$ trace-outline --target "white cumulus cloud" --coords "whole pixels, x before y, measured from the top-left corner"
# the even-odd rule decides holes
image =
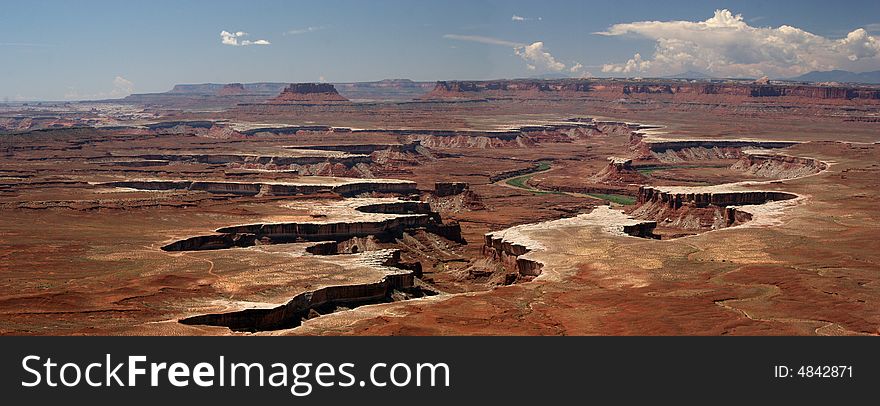
[[[126,96],[134,92],[134,83],[126,78],[117,75],[113,81],[113,89],[112,94],[120,96]]]
[[[639,53],[625,62],[607,64],[602,67],[602,72],[647,75],[674,74],[689,70],[708,71],[718,76],[737,77],[791,77],[815,70],[830,70],[834,69],[861,70],[876,69],[880,64],[880,40],[861,28],[854,30],[842,39],[827,38],[792,26],[783,25],[776,28],[750,26],[740,14],[735,14],[725,9],[715,11],[714,16],[704,21],[646,21],[616,24],[597,34],[609,36],[633,35],[655,41],[655,52],[650,58],[643,58]]]
[[[540,41],[531,44],[515,48],[515,53],[528,63],[530,67],[541,67],[545,69],[558,72],[566,69],[566,65],[558,61],[548,52],[544,48],[544,43]]]
[[[540,41],[529,44],[510,41],[490,37],[471,35],[446,34],[442,37],[449,39],[482,43],[492,45],[506,46],[513,48],[515,54],[525,61],[527,69],[532,71],[540,69],[559,72],[567,69],[565,64],[556,60],[555,57],[544,48],[544,43]],[[570,72],[575,72],[583,67],[581,66]],[[581,64],[575,63],[575,67]]]
[[[241,31],[233,32],[229,32],[224,30],[220,33],[221,41],[222,45],[238,46],[261,45],[269,45],[272,43],[269,41],[264,39],[260,39],[253,41],[244,39],[242,38],[250,35],[246,32]]]

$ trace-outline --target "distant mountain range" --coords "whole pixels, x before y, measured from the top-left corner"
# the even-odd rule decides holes
[[[532,79],[549,80],[564,79],[578,77],[563,73],[547,73],[543,74],[530,76],[527,78]]]
[[[661,78],[670,79],[713,79],[714,77],[704,73],[695,71],[688,71],[673,75],[664,76]]]
[[[853,83],[876,84],[880,84],[880,70],[876,71],[858,73],[854,72],[839,70],[832,70],[830,71],[814,71],[795,77],[788,79],[793,81],[816,82],[836,82]]]

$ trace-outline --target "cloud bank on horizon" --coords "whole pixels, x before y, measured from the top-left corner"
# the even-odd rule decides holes
[[[654,54],[648,59],[637,53],[626,62],[604,64],[601,71],[607,74],[621,74],[645,76],[657,76],[694,70],[707,72],[717,76],[732,77],[791,77],[814,71],[839,69],[859,71],[876,68],[880,63],[880,39],[871,35],[863,28],[854,29],[841,39],[829,39],[792,26],[783,25],[776,28],[751,26],[743,20],[743,16],[724,9],[715,11],[714,16],[704,21],[648,21],[614,24],[605,31],[595,34],[607,36],[633,36],[656,41]]]

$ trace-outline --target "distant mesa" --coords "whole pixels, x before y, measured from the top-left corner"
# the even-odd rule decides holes
[[[242,83],[231,83],[225,85],[216,92],[217,96],[232,96],[248,94],[248,92]]]
[[[787,98],[791,100],[799,99],[804,102],[815,99],[844,103],[854,99],[874,102],[880,100],[880,88],[854,85],[824,86],[773,81],[765,77],[757,80],[695,80],[686,82],[670,79],[571,79],[549,80],[527,79],[480,81],[438,81],[433,90],[423,96],[422,100],[462,100],[535,99],[556,99],[560,98],[575,99],[587,98],[613,100],[624,98],[658,98],[663,99],[744,101],[753,98]]]
[[[269,104],[292,104],[331,103],[350,102],[348,99],[340,95],[332,84],[326,83],[295,83],[288,86],[276,97],[268,101]]]
[[[574,94],[588,92],[592,89],[589,81],[580,79],[565,79],[553,80],[531,79],[515,79],[513,80],[476,81],[438,81],[433,90],[422,98],[427,99],[486,97],[501,97],[513,95],[525,95],[529,94],[536,96],[547,93],[554,93],[563,92]]]
[[[716,78],[706,73],[695,71],[690,70],[688,71],[672,75],[660,77],[666,79],[676,79],[697,80],[712,79]]]
[[[447,81],[440,81],[436,83],[434,91],[439,92],[451,92],[455,93],[462,92],[475,92],[479,90],[476,82]]]

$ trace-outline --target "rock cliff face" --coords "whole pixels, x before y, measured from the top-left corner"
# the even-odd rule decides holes
[[[596,121],[586,118],[574,118],[552,124],[542,125],[528,125],[502,130],[462,130],[385,128],[369,129],[358,129],[323,126],[295,126],[250,128],[236,131],[245,136],[260,136],[328,133],[349,133],[357,135],[380,134],[398,136],[404,143],[397,145],[377,145],[373,144],[295,147],[299,149],[330,150],[357,153],[378,152],[384,150],[403,152],[419,151],[419,147],[434,148],[486,148],[509,147],[529,147],[541,142],[571,142],[580,138],[599,136],[630,135],[631,132],[648,127],[639,125],[613,121]]]
[[[129,188],[145,190],[194,190],[220,194],[248,195],[253,196],[257,194],[279,196],[307,195],[322,193],[336,193],[343,196],[352,196],[365,193],[388,193],[405,195],[417,192],[415,182],[401,181],[389,182],[380,180],[374,181],[350,181],[336,185],[328,184],[308,184],[261,182],[198,181],[133,180],[102,183],[104,186]]]
[[[316,150],[345,152],[352,154],[370,154],[374,152],[389,150],[396,152],[407,153],[415,153],[420,144],[417,140],[412,142],[401,144],[352,144],[330,145],[298,146],[292,148],[297,149]]]
[[[725,160],[740,159],[744,148],[751,148],[772,149],[789,147],[797,144],[797,142],[783,141],[724,140],[659,140],[643,141],[634,137],[633,142],[641,142],[641,145],[634,145],[633,150],[637,152],[641,158],[648,158],[652,157],[662,162],[680,162],[704,160]]]
[[[733,164],[730,169],[742,171],[751,175],[779,179],[788,179],[802,177],[818,173],[827,168],[827,164],[817,159],[751,151],[745,151],[739,161]]]
[[[451,196],[463,193],[469,189],[469,184],[466,182],[436,182],[434,194],[438,197],[444,197]]]
[[[502,98],[511,96],[526,97],[542,97],[556,93],[569,93],[573,95],[579,93],[585,93],[591,90],[590,82],[572,79],[550,80],[536,80],[520,79],[518,80],[476,81],[438,81],[433,90],[421,98],[425,99],[464,98],[476,97],[481,98]]]
[[[288,86],[276,97],[268,101],[269,104],[315,104],[348,102],[350,101],[340,95],[332,84],[322,83],[296,83]]]
[[[753,98],[780,97],[825,100],[850,100],[854,99],[869,100],[875,100],[880,99],[880,89],[861,87],[779,84],[694,82],[690,83],[654,81],[647,80],[634,83],[625,81],[605,83],[601,86],[602,93],[632,95],[644,94],[649,95],[657,95],[661,94],[670,95],[692,96],[709,95],[746,99]]]
[[[818,173],[827,168],[827,164],[817,159],[806,157],[797,157],[770,150],[790,147],[798,144],[797,142],[785,141],[720,140],[690,140],[646,141],[639,136],[633,136],[631,151],[641,159],[648,160],[653,158],[663,162],[673,163],[706,160],[738,160],[730,166],[731,170],[740,171],[750,175],[778,179],[788,179],[806,176]]]
[[[216,230],[217,234],[193,237],[171,243],[161,247],[166,251],[186,251],[222,249],[251,246],[259,244],[278,244],[305,241],[344,241],[354,238],[375,237],[381,239],[391,239],[398,238],[406,232],[419,229],[427,231],[453,241],[463,243],[459,223],[452,221],[444,222],[438,213],[432,211],[429,203],[408,201],[371,204],[356,207],[358,212],[394,215],[379,219],[338,222],[303,222],[252,224],[224,227]]]
[[[642,185],[639,190],[637,198],[637,206],[630,214],[636,218],[654,220],[661,226],[686,230],[703,231],[733,226],[743,223],[751,219],[751,213],[737,209],[739,206],[760,205],[770,202],[797,198],[794,194],[777,191],[703,191],[699,188],[671,188],[666,190]]]
[[[609,164],[594,176],[592,180],[599,183],[616,184],[637,184],[646,182],[646,177],[632,167],[632,160],[627,158],[609,157]]]
[[[584,95],[600,98],[641,97],[675,97],[723,100],[743,100],[755,98],[782,98],[807,100],[880,100],[880,89],[873,87],[834,86],[792,84],[773,84],[749,82],[720,82],[704,81],[688,82],[677,80],[652,79],[646,80],[572,79],[544,80],[518,80],[478,81],[460,81],[438,82],[433,90],[424,96],[425,99],[468,98],[543,97],[553,93],[558,97],[580,97]]]
[[[491,259],[500,263],[505,269],[515,271],[522,276],[537,276],[541,274],[542,263],[524,258],[519,257],[530,251],[526,246],[504,239],[504,237],[490,233],[485,235],[484,245],[482,249],[484,254]]]
[[[234,312],[209,314],[190,317],[179,320],[182,324],[223,326],[236,331],[263,331],[298,327],[304,319],[336,311],[341,307],[349,309],[368,304],[384,303],[435,294],[415,286],[415,274],[419,272],[412,265],[400,262],[400,250],[384,250],[369,254],[371,260],[379,263],[375,265],[388,268],[387,275],[377,282],[364,284],[330,286],[298,294],[286,304],[272,308],[248,309]]]
[[[622,93],[626,95],[633,94],[673,94],[674,92],[672,86],[667,84],[642,84],[638,85],[624,85],[622,89]]]
[[[694,191],[689,188],[672,188],[665,190],[649,186],[643,186],[639,188],[637,203],[641,204],[648,203],[660,203],[672,208],[679,208],[686,204],[702,207],[710,205],[720,206],[741,205],[757,205],[772,201],[794,199],[796,195],[789,193],[777,191],[712,191],[704,192]]]

